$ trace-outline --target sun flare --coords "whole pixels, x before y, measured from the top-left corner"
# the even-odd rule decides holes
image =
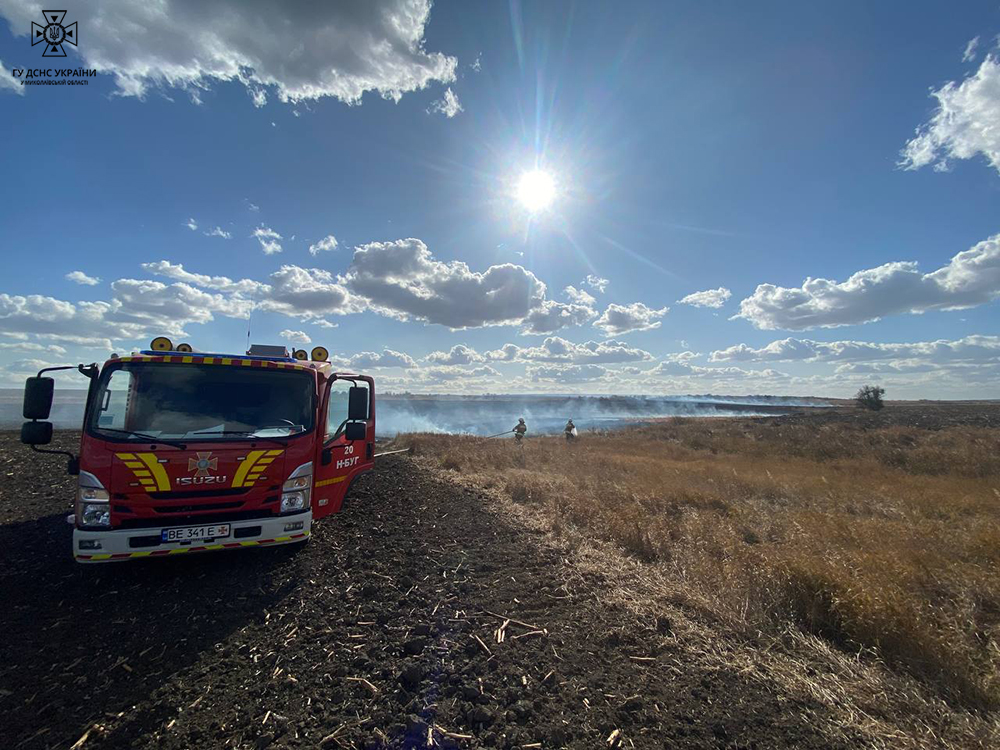
[[[556,190],[555,183],[551,175],[544,171],[536,169],[523,174],[517,183],[516,192],[516,197],[519,203],[530,212],[535,213],[546,209],[552,204],[556,196]]]

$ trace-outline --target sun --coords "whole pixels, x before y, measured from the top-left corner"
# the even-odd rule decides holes
[[[547,209],[553,202],[556,196],[556,188],[554,180],[550,174],[537,168],[523,174],[518,181],[516,188],[516,197],[519,203],[530,212],[535,213]]]

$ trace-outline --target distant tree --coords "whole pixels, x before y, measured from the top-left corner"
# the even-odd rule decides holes
[[[883,397],[885,393],[885,389],[879,386],[865,385],[858,392],[855,398],[858,407],[876,411],[881,410],[884,406]]]

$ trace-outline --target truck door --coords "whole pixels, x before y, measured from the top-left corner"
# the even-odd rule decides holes
[[[346,493],[355,477],[373,467],[372,446],[374,435],[373,408],[370,379],[338,378],[328,381],[323,401],[325,414],[323,440],[316,465],[312,505],[315,520],[340,510]],[[346,433],[350,415],[349,409],[353,398],[356,412],[363,397],[366,426],[363,439],[349,440]],[[352,415],[357,419],[361,414]]]

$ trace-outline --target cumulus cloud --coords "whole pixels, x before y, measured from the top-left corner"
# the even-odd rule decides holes
[[[452,118],[459,113],[464,111],[457,96],[450,87],[445,91],[442,99],[434,101],[428,110],[428,113],[439,113],[444,115],[448,118]]]
[[[938,106],[928,122],[918,128],[914,137],[907,142],[901,153],[900,166],[909,171],[933,164],[938,171],[948,170],[950,159],[969,159],[981,154],[996,169],[1000,171],[1000,120],[1000,60],[989,54],[975,73],[971,74],[960,83],[950,82],[930,94],[937,100]]]
[[[279,241],[283,239],[282,236],[272,229],[262,225],[255,229],[252,235],[258,240],[265,255],[269,255],[281,253],[283,249]]]
[[[668,307],[653,309],[640,302],[636,302],[626,306],[611,303],[593,325],[604,332],[606,336],[620,335],[631,332],[655,329],[661,326],[660,318],[670,311]]]
[[[567,327],[582,325],[598,315],[591,305],[572,303],[563,303],[552,300],[545,300],[532,310],[523,321],[522,333],[527,334],[542,335],[552,333]]]
[[[484,273],[474,272],[462,261],[445,262],[435,259],[422,241],[411,239],[371,243],[356,248],[353,261],[344,278],[345,287],[368,300],[372,310],[401,319],[413,319],[444,325],[454,329],[518,323],[543,302],[546,286],[529,271],[520,266],[509,264],[491,266]]]
[[[19,95],[24,95],[24,86],[13,77],[9,70],[5,67],[3,62],[0,60],[0,91],[5,90],[10,90]]]
[[[329,252],[335,250],[338,246],[338,242],[334,235],[331,234],[316,243],[309,245],[309,251],[311,255],[316,256],[322,252]]]
[[[416,362],[408,354],[385,348],[381,353],[371,352],[361,352],[349,358],[350,367],[360,370],[367,369],[392,367],[411,368],[416,366]]]
[[[89,276],[80,270],[70,272],[65,275],[66,279],[81,285],[94,286],[100,283],[101,279],[99,278]]]
[[[295,344],[309,344],[313,341],[306,332],[298,330],[283,329],[279,334],[281,338]]]
[[[592,274],[587,276],[583,283],[584,283],[600,293],[604,293],[609,283],[607,279]]]
[[[439,365],[466,365],[483,362],[487,358],[463,344],[457,344],[448,351],[436,351],[429,354],[424,358],[426,362]]]
[[[589,307],[593,307],[596,303],[596,299],[587,292],[571,285],[564,288],[564,294],[575,303]]]
[[[607,374],[607,369],[598,365],[589,364],[587,365],[543,366],[529,366],[526,371],[529,379],[536,382],[548,382],[564,384],[584,383],[599,380]]]
[[[176,264],[166,260],[142,263],[141,267],[151,273],[201,287],[234,294],[254,294],[267,288],[265,284],[248,279],[236,281],[224,276],[212,276],[194,273],[186,271],[182,264]]]
[[[905,343],[876,343],[846,340],[823,342],[806,339],[788,338],[774,341],[761,348],[753,348],[743,344],[712,352],[710,359],[716,362],[734,361],[741,362],[770,362],[774,361],[833,362],[892,360],[910,360],[919,359],[938,364],[962,362],[979,362],[1000,361],[1000,336],[971,335],[957,340],[941,340]]]
[[[271,283],[264,291],[264,298],[258,305],[263,309],[295,317],[305,318],[320,317],[327,314],[345,314],[362,310],[365,305],[353,297],[349,291],[330,272],[320,269],[308,269],[292,265],[284,265],[270,276]]]
[[[731,291],[723,286],[717,289],[711,289],[692,293],[677,301],[680,304],[686,304],[698,307],[721,308],[731,296]]]
[[[339,327],[337,323],[333,323],[325,319],[319,318],[309,321],[314,325],[318,326],[325,329],[330,329]]]
[[[955,255],[948,264],[931,273],[921,275],[915,262],[894,262],[857,272],[844,282],[807,278],[801,288],[788,288],[767,284],[759,285],[753,294],[740,303],[740,311],[734,318],[744,318],[759,329],[807,330],[818,327],[833,327],[871,322],[888,315],[969,308],[989,302],[1000,295],[1000,235],[995,235]]]
[[[136,3],[125,0],[97,0],[77,6],[74,17],[88,30],[87,43],[79,48],[85,66],[115,75],[120,95],[142,97],[150,86],[161,85],[186,89],[195,99],[216,80],[241,82],[261,105],[264,89],[273,90],[282,102],[332,97],[350,104],[358,104],[368,90],[397,102],[405,93],[421,89],[435,82],[449,83],[455,79],[457,59],[424,48],[424,35],[431,8],[431,0],[368,0],[364,2],[271,2],[267,0],[223,0],[206,4],[200,0],[166,0],[156,3]],[[7,18],[12,29],[26,32],[37,15],[37,5],[16,0],[0,0],[0,13]]]
[[[508,361],[575,364],[596,363],[604,364],[647,361],[653,358],[649,352],[633,347],[622,341],[610,340],[601,342],[589,341],[578,345],[556,335],[546,338],[539,346],[523,348],[513,344],[507,344],[499,349],[487,352],[487,358],[493,361]]]
[[[225,239],[231,239],[232,235],[231,233],[222,229],[218,226],[217,226],[211,230],[203,233],[205,236],[212,237],[219,237]]]

